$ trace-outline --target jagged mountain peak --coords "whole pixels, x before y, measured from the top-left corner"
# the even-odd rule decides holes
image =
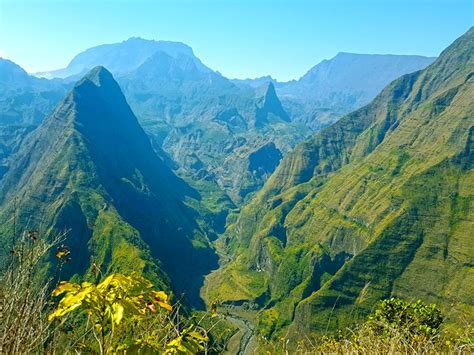
[[[97,86],[100,87],[104,85],[117,85],[112,75],[105,67],[101,66],[96,66],[87,73],[82,80],[79,81],[76,85],[76,87],[82,85],[84,81],[89,81],[93,83]]]
[[[271,76],[269,75],[264,76],[255,78],[239,79],[231,79],[232,82],[238,85],[244,86],[250,86],[251,88],[258,89],[269,82],[278,83],[278,81]]]
[[[112,74],[103,66],[96,66],[91,70],[80,80],[75,85],[63,101],[56,108],[53,114],[45,120],[54,121],[67,121],[76,124],[80,123],[81,127],[88,127],[92,130],[97,131],[104,125],[112,125],[104,128],[118,130],[120,125],[124,125],[130,129],[130,123],[134,126],[139,127],[138,121],[128,105],[119,85],[115,80]]]
[[[261,93],[265,93],[258,99],[257,103],[256,122],[256,126],[261,126],[268,122],[270,114],[276,116],[285,121],[289,121],[289,116],[285,111],[276,93],[274,85],[271,81],[261,87]]]

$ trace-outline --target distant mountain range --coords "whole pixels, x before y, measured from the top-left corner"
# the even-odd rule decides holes
[[[86,72],[96,65],[103,65],[115,75],[135,113],[156,147],[162,148],[177,165],[172,165],[184,176],[191,178],[190,182],[200,184],[205,179],[230,196],[236,204],[242,203],[263,184],[268,174],[256,174],[249,164],[250,154],[271,143],[283,155],[311,133],[334,122],[341,115],[368,102],[381,88],[399,75],[420,69],[429,64],[433,59],[415,56],[376,56],[341,54],[328,61],[324,61],[313,68],[299,80],[286,83],[278,83],[269,77],[244,81],[229,80],[206,66],[194,55],[191,47],[178,42],[158,41],[131,38],[123,42],[91,48],[75,56],[66,68],[36,75],[47,77],[64,78],[62,88],[41,86],[42,97],[46,90],[50,98],[39,112],[31,113],[26,108],[20,113],[38,124],[45,115],[64,93],[64,87],[69,87]],[[278,108],[269,116],[259,102],[264,97],[269,81],[274,84],[273,106]],[[0,110],[7,115],[18,115],[18,105],[14,110],[8,105],[13,101],[7,95],[5,103],[0,102]],[[19,140],[7,133],[5,152],[15,149],[10,145]],[[23,73],[11,74],[20,81],[40,81]],[[39,105],[28,102],[29,107]]]
[[[268,75],[269,76],[263,76],[258,78],[252,79],[231,79],[231,81],[237,85],[242,86],[249,86],[255,88],[257,88],[261,86],[270,83],[274,83],[272,84],[277,85],[278,81],[275,79]]]
[[[279,96],[304,100],[313,100],[323,107],[326,106],[330,107],[340,105],[346,106],[352,109],[367,104],[389,83],[402,75],[422,69],[432,63],[436,58],[411,55],[392,55],[339,53],[332,59],[323,61],[312,68],[299,80],[277,85]]]
[[[80,76],[92,68],[99,65],[106,67],[116,75],[120,74],[124,74],[136,69],[157,52],[162,52],[174,58],[185,57],[191,58],[194,63],[199,70],[206,71],[211,71],[202,64],[200,60],[194,56],[192,49],[188,46],[179,42],[163,41],[145,40],[137,37],[133,37],[120,43],[106,44],[91,48],[81,53],[74,57],[66,68],[52,71],[35,73],[35,76],[49,78],[66,78],[72,76]]]

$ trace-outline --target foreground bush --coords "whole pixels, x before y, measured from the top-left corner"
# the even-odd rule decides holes
[[[421,300],[414,302],[409,302],[396,298],[390,298],[380,302],[373,315],[370,316],[368,324],[375,333],[384,336],[390,336],[394,329],[406,334],[410,337],[416,337],[414,336],[429,338],[438,334],[443,320],[440,310],[434,304],[428,305],[424,304]]]
[[[381,301],[365,323],[352,329],[342,330],[336,335],[304,339],[291,347],[292,339],[283,338],[278,342],[273,344],[267,343],[263,348],[267,353],[276,354],[286,354],[290,353],[303,354],[431,354],[437,353],[456,354],[474,354],[474,326],[466,324],[464,328],[458,330],[456,335],[444,333],[442,329],[443,317],[436,305],[428,305],[419,300],[415,302],[409,302],[399,299],[393,298]]]
[[[430,337],[422,336],[414,334],[410,334],[403,330],[396,328],[387,328],[383,335],[373,331],[370,326],[365,325],[352,331],[352,334],[345,337],[336,337],[326,338],[318,345],[306,344],[299,344],[298,353],[307,353],[308,351],[312,353],[365,354],[431,354],[438,353],[461,354],[471,354],[474,350],[474,334],[473,329],[467,329],[464,333],[455,337],[438,335]]]
[[[92,333],[93,337],[97,343],[100,354],[124,351],[136,352],[195,353],[204,350],[204,346],[208,339],[205,332],[191,325],[181,330],[167,312],[172,312],[173,308],[168,301],[168,296],[165,292],[153,290],[153,285],[145,278],[137,274],[132,275],[112,274],[96,285],[89,282],[79,284],[68,282],[61,282],[53,292],[54,297],[64,294],[57,307],[49,316],[49,320],[62,319],[66,317],[72,312],[84,313],[87,317],[84,334]]]

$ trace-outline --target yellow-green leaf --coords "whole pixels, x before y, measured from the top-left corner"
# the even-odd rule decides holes
[[[112,318],[114,323],[118,325],[122,319],[124,314],[124,306],[119,303],[114,303],[112,306],[113,311]]]

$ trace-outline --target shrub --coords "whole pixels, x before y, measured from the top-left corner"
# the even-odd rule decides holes
[[[396,329],[406,333],[411,336],[418,336],[431,337],[437,335],[443,321],[443,317],[440,311],[435,304],[428,305],[419,300],[415,302],[409,302],[396,298],[389,298],[391,299],[382,300],[378,305],[373,315],[369,317],[369,324],[376,333],[383,335],[389,335],[392,329]]]
[[[123,351],[137,352],[194,353],[203,350],[208,340],[206,333],[191,323],[182,328],[175,320],[180,318],[170,315],[173,309],[169,302],[166,292],[154,290],[152,283],[140,275],[134,274],[128,276],[117,273],[110,275],[97,285],[89,282],[78,284],[70,282],[61,282],[53,292],[53,296],[64,295],[53,312],[48,316],[49,320],[63,319],[72,312],[80,312],[87,316],[86,327],[84,334],[92,333],[101,354]]]
[[[395,298],[391,298],[379,302],[376,308],[367,321],[349,329],[341,329],[335,334],[326,335],[296,334],[273,341],[266,341],[261,339],[262,350],[272,354],[328,354],[432,354],[436,353],[457,354],[474,354],[474,325],[467,323],[463,326],[448,332],[443,327],[443,316],[436,305],[428,305],[420,301],[410,302]]]

